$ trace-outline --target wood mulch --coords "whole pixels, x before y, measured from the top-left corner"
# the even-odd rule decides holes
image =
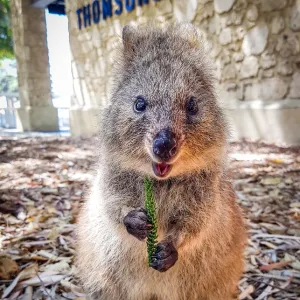
[[[74,140],[64,137],[48,137],[0,138],[0,299],[36,299],[72,299],[83,300],[85,296],[76,278],[76,269],[74,265],[75,239],[74,232],[77,214],[87,189],[87,181],[93,177],[92,168],[97,152],[93,139]],[[260,142],[242,142],[231,144],[231,159],[230,166],[238,201],[243,208],[249,224],[249,240],[246,252],[247,270],[239,283],[240,299],[273,300],[300,300],[300,148],[281,147]]]

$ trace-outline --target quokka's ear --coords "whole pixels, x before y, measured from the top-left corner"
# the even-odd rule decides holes
[[[177,23],[174,27],[174,33],[182,38],[187,39],[190,44],[193,47],[201,47],[201,45],[203,41],[203,36],[200,31],[195,26],[190,23]]]
[[[134,52],[135,42],[137,38],[137,33],[138,31],[136,23],[132,22],[128,23],[123,29],[122,34],[123,43],[125,52]]]

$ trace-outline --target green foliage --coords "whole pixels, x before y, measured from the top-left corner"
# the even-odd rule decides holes
[[[145,195],[145,206],[147,213],[148,220],[151,225],[151,230],[148,236],[147,240],[148,262],[149,266],[153,261],[153,256],[156,250],[157,246],[157,231],[158,225],[156,211],[156,206],[153,194],[153,185],[151,181],[145,177],[144,181]]]
[[[18,83],[16,78],[12,76],[8,76],[4,77],[1,78],[1,74],[0,77],[0,93],[16,93],[18,90]]]
[[[3,59],[7,58],[11,58],[14,56],[13,51],[13,45],[12,32],[10,24],[10,5],[9,0],[0,0],[0,61]]]
[[[12,61],[8,60],[3,60],[2,66],[0,66],[0,94],[10,93],[14,93],[18,92],[18,88],[17,71],[16,63],[13,59]]]

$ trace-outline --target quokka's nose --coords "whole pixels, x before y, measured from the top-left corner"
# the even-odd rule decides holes
[[[162,129],[156,136],[153,142],[153,152],[156,157],[164,161],[168,161],[169,160],[176,155],[177,151],[177,141],[175,135],[171,130],[167,129]]]

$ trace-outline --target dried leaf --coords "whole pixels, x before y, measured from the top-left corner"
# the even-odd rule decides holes
[[[10,294],[14,289],[18,283],[18,282],[28,278],[32,278],[37,272],[38,269],[38,265],[34,264],[33,264],[29,266],[22,271],[5,290],[3,294],[3,298],[5,298],[10,295]]]
[[[270,162],[277,164],[284,164],[285,162],[283,159],[279,158],[272,158],[274,159],[269,159]]]
[[[261,183],[264,185],[279,185],[277,184],[281,183],[281,178],[277,177],[271,178],[273,177],[268,177],[263,179],[262,178]]]
[[[41,273],[34,277],[30,279],[23,281],[18,284],[22,286],[22,287],[31,286],[46,286],[54,284],[59,282],[67,276],[68,275],[58,275],[54,272],[43,272],[45,273]]]
[[[64,261],[59,262],[54,264],[49,264],[41,267],[40,269],[41,271],[50,272],[54,272],[60,274],[67,274],[71,271],[70,267],[68,263]]]
[[[269,271],[275,269],[280,269],[285,266],[289,265],[292,261],[284,261],[280,262],[267,265],[264,265],[259,268],[262,271]]]
[[[8,280],[12,278],[12,276],[19,272],[19,268],[15,261],[7,257],[0,257],[0,279],[4,279]]]
[[[23,296],[22,300],[32,300],[33,298],[33,288],[30,286],[28,286],[25,290],[25,292]]]
[[[264,228],[268,229],[269,232],[275,234],[280,234],[285,233],[286,229],[286,227],[268,223],[260,223],[260,225]]]
[[[253,285],[249,285],[239,296],[239,300],[241,300],[245,299],[252,294],[255,290],[254,286]]]
[[[83,294],[83,292],[82,288],[77,286],[66,280],[61,280],[60,284],[65,288],[68,290],[71,290],[74,294],[78,295]]]
[[[49,252],[44,250],[39,250],[37,254],[44,257],[49,259],[53,261],[55,261],[57,258],[57,256],[52,254],[52,253]]]

